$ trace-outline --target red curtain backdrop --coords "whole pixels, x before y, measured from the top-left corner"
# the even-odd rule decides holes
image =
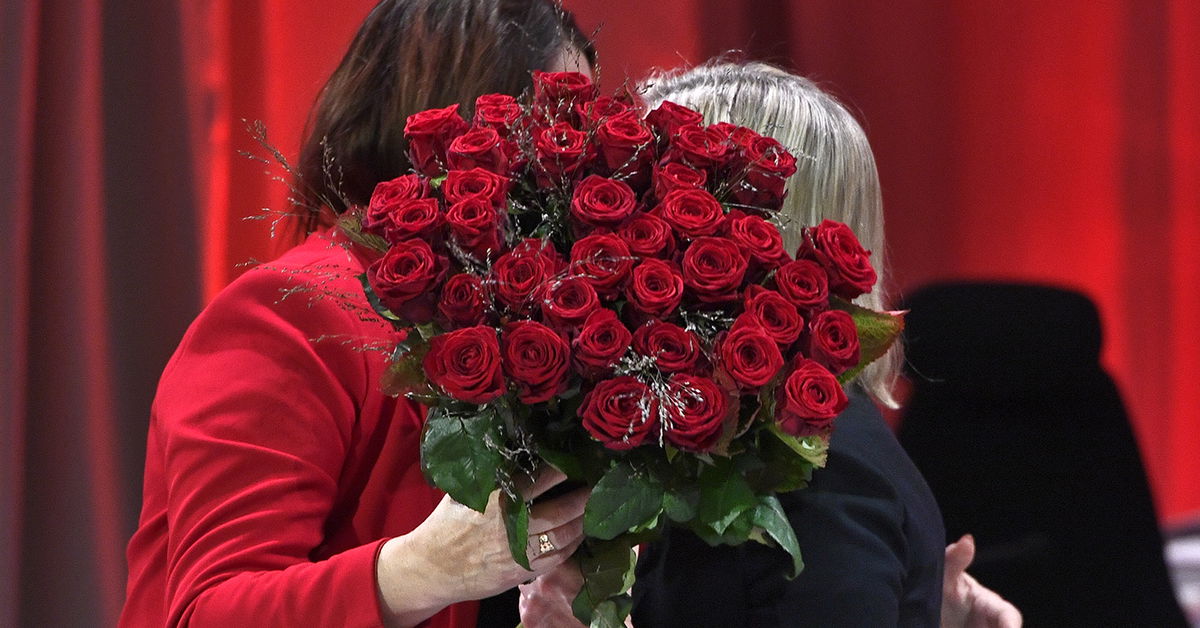
[[[373,1],[267,0],[0,0],[0,216],[7,231],[0,256],[0,589],[0,625],[112,625],[123,598],[123,545],[137,518],[146,419],[157,375],[199,306],[255,259],[268,259],[284,245],[253,217],[263,208],[286,210],[286,189],[237,152],[256,149],[241,120],[263,120],[274,145],[293,158],[310,104]],[[1097,301],[1106,328],[1106,363],[1127,398],[1162,517],[1172,519],[1200,510],[1200,420],[1200,289],[1200,5],[1190,0],[952,2],[840,0],[566,0],[587,31],[595,29],[606,89],[654,68],[694,63],[734,48],[819,80],[859,113],[875,148],[883,181],[891,252],[901,293],[938,278],[1000,278],[1042,281],[1079,289]]]

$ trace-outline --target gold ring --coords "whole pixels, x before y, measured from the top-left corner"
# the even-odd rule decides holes
[[[538,542],[538,549],[540,554],[556,550],[557,549],[550,539],[549,535],[546,533],[542,533],[537,536]]]

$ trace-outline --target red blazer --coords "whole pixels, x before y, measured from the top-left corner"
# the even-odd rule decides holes
[[[432,510],[442,495],[426,484],[419,467],[420,407],[379,392],[385,354],[370,347],[393,338],[391,328],[363,313],[366,303],[356,278],[368,259],[337,245],[338,236],[320,232],[272,263],[247,272],[216,297],[191,326],[162,375],[150,418],[141,519],[127,550],[130,573],[121,626],[380,626],[373,564],[383,540],[412,531]],[[476,603],[451,606],[426,622],[432,627],[473,626]]]

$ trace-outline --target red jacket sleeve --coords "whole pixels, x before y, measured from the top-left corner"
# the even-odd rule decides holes
[[[160,382],[152,427],[163,450],[163,480],[167,485],[167,625],[230,626],[253,624],[259,626],[380,626],[374,566],[379,541],[314,562],[311,554],[323,540],[323,527],[337,499],[338,480],[359,420],[357,406],[372,385],[364,352],[355,350],[354,343],[312,341],[324,333],[360,333],[364,326],[334,299],[301,293],[280,301],[280,289],[304,280],[302,276],[255,269],[222,293],[192,326]]]

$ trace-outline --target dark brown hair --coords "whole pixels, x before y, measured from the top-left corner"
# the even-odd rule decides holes
[[[554,0],[382,0],[365,19],[343,59],[322,90],[309,117],[298,165],[300,201],[313,210],[303,221],[304,231],[312,231],[321,221],[316,209],[324,205],[341,214],[349,204],[365,204],[377,183],[410,171],[403,134],[406,117],[421,110],[458,104],[469,119],[477,96],[487,93],[520,94],[531,85],[531,70],[546,68],[559,54],[573,46],[593,65],[595,52],[570,15]]]

